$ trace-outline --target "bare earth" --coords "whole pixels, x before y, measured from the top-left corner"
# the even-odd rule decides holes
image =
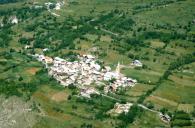
[[[51,99],[57,102],[59,102],[67,100],[68,95],[64,92],[63,91],[61,92],[55,93],[52,97]]]

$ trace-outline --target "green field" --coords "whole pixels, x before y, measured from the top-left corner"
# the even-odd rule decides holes
[[[110,116],[106,114],[108,110],[112,109],[116,102],[131,102],[135,104],[142,104],[154,110],[161,111],[159,110],[166,109],[168,113],[174,117],[175,112],[179,111],[183,111],[189,114],[191,121],[195,119],[195,45],[195,4],[194,0],[149,0],[145,1],[141,0],[132,1],[128,0],[65,0],[60,10],[51,9],[49,12],[45,5],[46,0],[33,1],[29,0],[19,0],[10,3],[0,4],[0,24],[4,24],[0,29],[0,95],[8,99],[8,101],[16,96],[21,100],[16,100],[15,103],[28,104],[34,104],[29,107],[34,109],[28,119],[33,121],[28,127],[39,128],[106,128],[121,127],[136,128],[167,127],[171,127],[171,124],[164,123],[160,118],[158,114],[144,109],[139,116],[135,116],[133,122],[129,122],[123,127],[124,120],[120,118]],[[122,66],[121,72],[126,76],[136,79],[138,82],[133,88],[127,88],[119,93],[107,94],[116,100],[103,96],[94,97],[91,99],[84,99],[78,96],[79,90],[75,89],[64,88],[52,78],[47,73],[43,65],[28,55],[37,53],[42,55],[44,47],[51,50],[43,54],[54,57],[71,58],[71,54],[90,54],[94,55],[104,62],[103,65],[109,65],[114,71],[119,61]],[[133,60],[139,60],[145,65],[141,68],[135,68],[130,65]],[[16,16],[19,20],[19,24],[10,24],[11,16]],[[26,44],[32,47],[28,49],[25,49]],[[194,121],[189,127],[195,127]],[[55,16],[51,13],[55,13],[61,16]],[[56,0],[51,0],[50,2],[56,3]],[[100,89],[97,85],[90,85]],[[37,5],[44,8],[36,8]],[[25,127],[26,125],[20,125],[19,127]]]

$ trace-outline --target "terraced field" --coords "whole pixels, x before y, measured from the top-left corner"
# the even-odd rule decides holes
[[[33,110],[12,116],[16,125],[4,125],[0,124],[0,128],[15,127],[25,128],[29,127],[36,128],[121,128],[134,128],[143,127],[147,128],[160,127],[172,127],[177,126],[193,128],[195,125],[195,93],[195,4],[194,0],[149,0],[145,1],[141,0],[132,1],[128,0],[64,0],[64,3],[59,10],[55,10],[54,5],[62,1],[50,0],[19,0],[15,1],[4,0],[0,5],[0,97],[0,103],[7,101],[11,103],[15,101],[17,107],[20,108],[20,103]],[[97,57],[105,65],[109,65],[114,71],[119,61],[122,66],[121,73],[138,81],[134,87],[119,90],[117,93],[110,93],[106,96],[95,96],[90,99],[80,97],[78,88],[62,87],[58,82],[48,75],[47,70],[43,65],[28,54],[40,54],[44,54],[51,57],[60,57],[66,59],[72,59],[73,56],[79,54],[91,54]],[[141,104],[155,111],[161,112],[165,114],[169,114],[172,119],[168,124],[162,121],[158,114],[147,110],[137,109],[130,117],[121,114],[119,117],[112,117],[106,113],[113,108],[115,103],[120,101],[122,103],[130,102],[136,105]],[[183,118],[177,119],[177,115],[180,111],[184,111],[190,119],[190,123],[183,123]],[[134,68],[131,64],[133,60],[138,60],[142,62],[143,66]],[[15,16],[19,19],[17,24],[12,24],[11,19]],[[55,3],[48,8],[44,3],[49,2]],[[91,84],[95,87],[103,92],[101,87]],[[43,52],[44,47],[51,50]],[[0,109],[0,115],[6,107],[3,106],[4,109]],[[23,119],[24,115],[27,117],[27,122]],[[11,108],[11,112],[16,110]],[[177,124],[177,120],[182,121]]]

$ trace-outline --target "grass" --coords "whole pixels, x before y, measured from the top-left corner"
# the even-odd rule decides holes
[[[178,56],[183,55],[190,53],[194,50],[194,45],[195,47],[194,43],[184,41],[178,40],[176,40],[172,42],[166,47],[166,51],[173,52]],[[187,49],[189,50],[186,50]]]
[[[122,73],[123,73],[129,77],[130,77],[134,78],[138,80],[138,82],[141,81],[143,81],[147,83],[152,82],[152,83],[156,83],[160,77],[162,75],[157,72],[155,72],[151,70],[146,70],[142,69],[140,70],[128,68],[127,68],[123,70],[122,69]]]
[[[49,86],[42,86],[33,96],[33,100],[42,105],[41,106],[41,107],[46,114],[46,118],[38,117],[40,118],[38,123],[33,127],[37,128],[41,127],[45,128],[46,127],[51,127],[56,126],[60,128],[62,127],[66,127],[73,126],[78,127],[83,123],[89,122],[87,123],[92,124],[96,127],[104,127],[104,124],[107,124],[106,128],[107,127],[112,127],[106,122],[110,120],[108,120],[103,123],[103,124],[99,122],[101,121],[96,120],[92,120],[90,121],[87,119],[94,115],[94,114],[89,111],[91,108],[91,106],[86,106],[85,104],[81,103],[75,103],[74,98],[74,96],[72,101],[64,100],[60,101],[53,100],[53,96],[60,93],[64,93],[66,92],[68,96],[70,93],[71,92],[66,89],[60,89],[62,90],[55,89]],[[62,110],[64,112],[57,112],[52,108],[56,107]],[[74,109],[73,110],[72,105],[76,105],[78,109]]]
[[[170,24],[174,26],[178,24],[187,24],[193,17],[193,13],[189,13],[193,10],[194,4],[193,0],[188,0],[186,1],[178,2],[170,5],[164,8],[161,8],[153,9],[150,11],[143,11],[143,12],[136,15],[135,14],[136,20],[139,20],[140,24],[143,23],[147,22],[148,23],[162,24],[166,24],[166,23]],[[193,7],[189,7],[190,4]],[[181,9],[181,8],[185,8],[186,9]],[[179,14],[180,15],[175,15],[175,14]],[[190,15],[185,15],[188,14]],[[181,18],[184,17],[186,18]]]
[[[195,92],[194,87],[186,86],[181,85],[172,83],[173,82],[167,82],[163,84],[155,93],[156,95],[166,97],[164,98],[168,99],[178,102],[190,103],[194,103],[194,99],[195,97],[193,95]],[[171,92],[173,93],[169,93],[168,89],[169,90],[173,90]],[[187,93],[182,93],[184,92],[189,92]]]
[[[118,62],[122,64],[129,64],[130,63],[130,59],[125,56],[119,54],[115,51],[109,50],[105,53],[107,53],[107,56],[100,59],[106,60],[105,61],[105,63],[110,65],[114,65],[113,66],[118,64]]]
[[[159,110],[163,108],[167,108],[169,111],[173,111],[177,110],[178,103],[167,99],[165,98],[160,97],[156,96],[152,96],[148,97],[145,101],[145,103],[149,102],[153,103],[156,110]]]
[[[150,101],[153,103],[154,103],[156,109],[159,109],[164,107],[171,111],[180,110],[182,110],[190,112],[193,110],[192,107],[194,104],[194,99],[195,97],[192,95],[195,93],[194,90],[194,86],[185,86],[180,84],[176,84],[176,83],[170,81],[166,81],[154,92],[152,96],[148,97],[145,102]]]
[[[165,81],[160,88],[155,91],[153,95],[147,98],[146,101],[150,101],[153,103],[154,103],[156,109],[161,109],[159,108],[165,107],[169,109],[170,110],[181,110],[185,111],[189,113],[193,111],[194,102],[194,98],[193,93],[195,93],[194,90],[194,77],[193,72],[191,72],[194,68],[194,63],[190,63],[192,64],[184,65],[182,69],[178,70],[175,70],[173,74],[169,77],[169,80]]]
[[[150,40],[151,46],[151,47],[156,48],[162,48],[165,44],[162,42],[158,40],[152,40],[151,42]]]
[[[195,85],[194,82],[194,78],[192,74],[188,73],[176,73],[170,76],[171,81],[172,79],[175,83],[176,84],[181,84],[182,82],[182,86],[189,86],[193,87]],[[187,76],[190,75],[192,76]]]
[[[194,108],[194,104],[179,104],[177,110],[182,111],[189,113],[193,112]]]
[[[91,41],[95,41],[98,37],[97,35],[93,34],[87,34],[83,36],[85,37]]]
[[[101,36],[100,41],[105,42],[111,42],[112,40],[113,39],[109,36]]]
[[[2,68],[0,76],[2,79],[11,78],[19,78],[21,75],[23,78],[25,83],[25,81],[30,81],[35,74],[42,66],[40,63],[36,62],[31,62],[33,61],[27,62],[27,61],[29,58],[25,56],[21,55],[17,53],[12,53],[11,56],[13,56],[9,59],[5,59],[4,57],[3,61],[7,63],[6,64],[4,67],[3,65],[4,69],[4,70]],[[13,66],[11,65],[18,65],[14,68],[10,68],[9,67]],[[4,71],[6,68],[9,68],[7,71]]]
[[[153,85],[152,85],[137,83],[139,84],[137,84],[126,92],[127,95],[130,96],[135,97],[140,96],[148,90],[152,88],[153,87],[155,86]]]

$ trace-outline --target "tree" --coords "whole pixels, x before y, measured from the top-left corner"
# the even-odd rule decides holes
[[[29,44],[29,39],[25,38],[26,37],[22,37],[17,41],[20,42],[22,44]]]
[[[177,126],[183,127],[186,126],[191,126],[192,124],[191,119],[189,114],[183,111],[176,111],[174,114],[174,116],[171,122],[171,125],[172,127]]]
[[[127,126],[127,124],[132,123],[134,123],[132,122],[136,119],[135,118],[141,115],[143,111],[139,106],[135,105],[132,105],[134,106],[130,106],[132,107],[130,108],[128,113],[124,113],[120,114],[118,118],[124,122],[125,126]]]
[[[72,98],[72,96],[70,94],[67,99],[67,100],[71,100]]]
[[[116,80],[116,78],[113,78],[109,80],[110,83],[114,83]]]
[[[146,106],[150,109],[154,108],[154,104],[151,102],[147,102]]]
[[[77,109],[77,106],[73,104],[72,107],[72,109]]]
[[[21,75],[18,80],[18,81],[22,81],[23,79],[23,77]]]
[[[160,111],[163,115],[164,114],[168,111],[166,108],[161,108]]]

